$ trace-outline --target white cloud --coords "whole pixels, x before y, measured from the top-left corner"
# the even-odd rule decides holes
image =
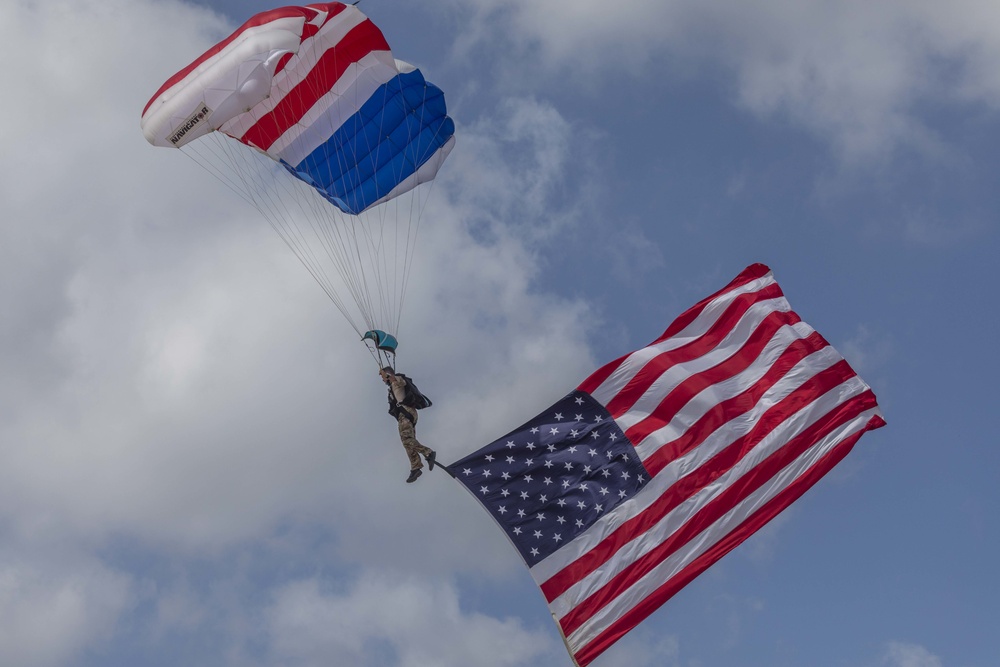
[[[84,556],[71,559],[64,556],[55,560],[34,554],[31,558],[5,550],[0,555],[0,664],[27,667],[46,667],[66,664],[81,651],[97,647],[112,636],[121,615],[129,608],[133,598],[133,588],[130,576],[111,570],[94,559]]]
[[[849,339],[842,344],[844,356],[860,374],[880,372],[890,360],[893,354],[893,346],[892,339],[886,334],[873,331],[869,326],[859,325],[854,336]]]
[[[771,562],[780,546],[782,538],[781,533],[784,527],[793,521],[797,513],[796,507],[794,506],[787,508],[775,517],[748,539],[737,553],[741,553],[752,562],[758,565]]]
[[[843,3],[830,0],[757,0],[740,3],[693,3],[680,1],[630,0],[612,5],[589,0],[557,0],[541,3],[521,3],[508,0],[464,0],[482,23],[507,22],[512,57],[502,62],[528,79],[546,72],[569,77],[606,95],[606,89],[592,81],[596,73],[605,81],[623,77],[638,77],[661,91],[676,75],[685,76],[690,70],[723,71],[733,82],[737,104],[764,118],[786,118],[829,142],[845,162],[859,167],[901,149],[938,157],[948,154],[940,129],[925,124],[917,113],[921,104],[983,104],[995,110],[1000,104],[1000,76],[993,65],[1000,53],[1000,20],[997,4],[984,0],[965,0],[947,5],[927,1],[895,0],[877,3]],[[494,34],[498,31],[473,30],[472,35]]]
[[[309,579],[291,583],[278,592],[268,615],[268,633],[274,662],[291,667],[306,667],[332,664],[413,667],[433,664],[441,667],[475,665],[495,667],[546,663],[565,649],[547,631],[529,630],[517,619],[498,619],[463,610],[454,586],[382,572],[370,571],[343,590],[325,590],[321,580]]]
[[[579,199],[587,194],[584,186],[573,187],[565,182],[568,163],[578,157],[573,150],[585,130],[571,124],[549,103],[527,98],[506,97],[492,113],[461,129],[459,148],[450,160],[448,173],[444,175],[445,183],[455,183],[450,190],[463,219],[479,232],[493,234],[516,233],[528,246],[548,237],[571,221],[578,221],[585,202]]]
[[[640,627],[627,635],[602,655],[600,664],[606,667],[680,667],[684,664],[681,659],[681,643],[678,637],[671,635],[665,636]]]
[[[885,647],[882,664],[888,667],[944,667],[941,659],[933,654],[924,647],[917,644],[898,642],[889,642]]]

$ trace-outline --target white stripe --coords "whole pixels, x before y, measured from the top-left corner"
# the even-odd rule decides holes
[[[643,395],[616,421],[624,431],[646,418],[656,410],[663,399],[679,385],[693,375],[708,369],[737,353],[747,342],[757,329],[774,312],[789,312],[791,308],[786,299],[782,297],[762,301],[751,306],[732,329],[712,348],[703,356],[671,365],[653,381]]]
[[[653,358],[664,352],[679,348],[704,335],[718,319],[729,305],[739,296],[757,292],[771,285],[776,284],[770,272],[765,275],[719,296],[707,305],[691,323],[676,335],[672,336],[661,342],[636,351],[629,355],[618,368],[595,389],[591,394],[597,401],[604,405],[611,401],[644,366]]]
[[[303,17],[288,17],[245,30],[222,50],[199,65],[181,80],[162,93],[144,113],[140,124],[148,141],[154,145],[173,146],[167,138],[173,134],[176,127],[190,117],[203,102],[213,109],[219,106],[239,88],[242,63],[265,59],[271,52],[283,50],[294,52],[298,47]],[[185,143],[200,133],[194,132],[178,145]],[[211,124],[218,127],[221,123],[217,121]]]
[[[278,31],[300,35],[304,17],[286,17],[244,30],[231,42],[218,52],[201,63],[184,77],[162,93],[147,110],[148,115],[156,104],[166,102],[179,93],[187,86],[194,84],[205,74],[220,67],[224,70],[232,69],[233,65],[241,61],[240,54],[248,52],[257,53],[271,50],[270,45],[260,48],[256,46],[267,32]]]
[[[289,60],[285,67],[272,78],[271,96],[248,113],[235,118],[220,129],[226,133],[238,138],[243,137],[250,128],[262,118],[274,110],[279,103],[315,68],[319,60],[326,51],[335,48],[348,32],[365,21],[367,17],[354,7],[349,6],[330,20],[312,37],[302,40],[295,57]],[[300,40],[302,31],[300,27],[298,34]]]
[[[811,334],[811,327],[800,322],[793,327],[781,327],[765,347],[760,356],[748,367],[736,375],[712,386],[707,387],[690,399],[686,405],[674,415],[670,422],[635,444],[636,451],[641,460],[645,461],[662,446],[683,436],[691,426],[721,403],[742,393],[759,381],[771,368],[775,362],[798,338],[791,335],[793,330],[796,334],[807,329]],[[843,359],[830,345],[812,353],[797,363],[801,365],[804,361],[817,366],[815,373]],[[798,372],[793,366],[785,376]],[[823,359],[824,366],[818,369],[819,359]]]
[[[738,504],[726,514],[690,541],[680,550],[658,565],[645,576],[586,621],[566,638],[573,651],[578,651],[591,641],[618,619],[667,582],[723,538],[735,530],[758,510],[816,464],[819,460],[847,438],[863,430],[873,415],[877,413],[877,407],[862,413],[822,439],[783,469],[770,481]]]
[[[553,613],[561,617],[582,600],[597,590],[635,561],[656,548],[685,524],[691,517],[771,454],[846,400],[867,390],[867,385],[855,375],[789,417],[771,431],[735,465],[708,486],[698,491],[670,512],[648,530],[621,547],[610,560],[575,584],[550,603]],[[700,447],[670,464],[632,499],[653,495],[646,502],[647,507],[655,502],[674,484],[748,431],[756,423],[755,419],[738,426],[735,430],[721,429]],[[777,389],[776,392],[785,395],[792,393],[801,382]],[[564,548],[549,556],[546,561],[563,554]],[[576,559],[566,554],[564,566]],[[588,531],[569,544],[573,545],[592,531]],[[592,549],[598,542],[594,541],[585,551]],[[769,407],[759,406],[761,413]],[[622,518],[631,519],[636,513]]]

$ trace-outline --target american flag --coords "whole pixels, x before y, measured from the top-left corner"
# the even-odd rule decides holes
[[[781,512],[844,458],[864,432],[884,426],[873,392],[829,343],[794,313],[766,265],[749,266],[726,287],[681,314],[658,340],[597,370],[576,389],[528,423],[450,466],[449,470],[480,500],[517,548],[546,599],[576,664],[586,666],[688,583]]]

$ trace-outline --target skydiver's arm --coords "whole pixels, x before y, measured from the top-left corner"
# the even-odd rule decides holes
[[[393,375],[390,380],[390,385],[392,393],[398,404],[402,404],[405,397],[406,382],[403,378],[397,375]]]

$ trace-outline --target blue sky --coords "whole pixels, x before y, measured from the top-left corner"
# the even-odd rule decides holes
[[[712,568],[593,664],[599,667],[988,667],[995,664],[1000,457],[995,435],[997,300],[993,293],[998,237],[1000,8],[987,1],[844,3],[821,0],[732,2],[451,0],[423,3],[364,0],[360,7],[383,29],[397,56],[416,64],[446,93],[459,139],[435,186],[408,301],[402,366],[436,402],[421,419],[420,436],[447,462],[480,447],[553,403],[597,366],[654,339],[680,313],[756,261],[770,265],[796,311],[840,350],[878,394],[889,427],[868,434],[841,466],[774,522]],[[406,462],[384,408],[384,391],[354,333],[263,220],[183,157],[148,146],[137,126],[143,105],[164,80],[267,3],[184,3],[161,0],[0,3],[0,55],[11,64],[3,73],[0,264],[0,664],[32,666],[570,666],[542,598],[514,551],[464,490],[437,472],[405,486]]]

